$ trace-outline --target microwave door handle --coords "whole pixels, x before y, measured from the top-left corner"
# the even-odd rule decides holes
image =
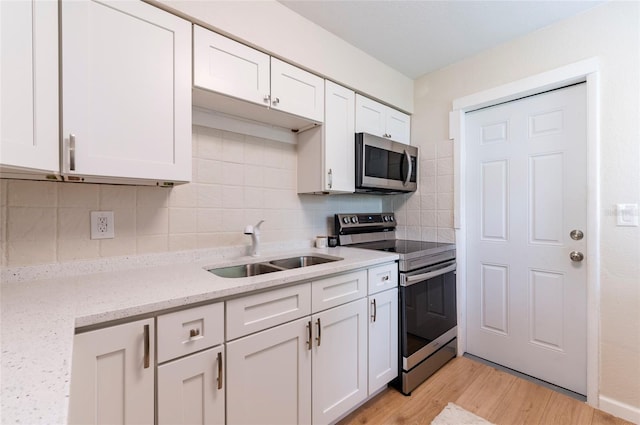
[[[409,286],[415,283],[426,280],[456,270],[456,263],[444,268],[418,275],[410,276],[405,277],[403,286]]]
[[[404,155],[408,165],[408,170],[406,178],[403,183],[403,186],[407,186],[411,177],[412,173],[412,164],[411,157],[406,149],[404,151]]]

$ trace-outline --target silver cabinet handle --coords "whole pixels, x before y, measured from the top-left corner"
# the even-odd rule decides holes
[[[390,276],[388,275],[386,275],[382,277],[382,281],[388,281],[390,278]]]
[[[377,314],[377,310],[376,299],[374,298],[371,303],[372,303],[373,309],[373,313],[371,317],[372,317],[372,322],[376,322]]]
[[[217,355],[217,360],[218,376],[216,382],[217,380],[217,389],[222,389],[223,385],[223,377],[222,356],[222,352],[218,352]]]
[[[270,100],[270,95],[266,94],[268,95],[264,95],[263,101],[268,104]]]
[[[316,338],[317,342],[317,346],[320,347],[321,343],[321,323],[320,318],[318,318],[316,323],[317,325],[318,335]]]
[[[272,102],[273,105],[278,105],[280,101],[278,97],[276,97]]]
[[[308,338],[307,342],[308,350],[311,350],[312,348],[312,324],[311,320],[309,320],[307,326],[308,334]]]
[[[405,186],[409,183],[412,173],[412,168],[413,168],[412,164],[411,157],[406,149],[405,148],[404,153],[405,159],[408,165],[408,169],[407,176],[404,182],[403,181],[403,186]]]
[[[75,152],[76,138],[74,134],[70,134],[69,137],[69,170],[71,171],[75,171],[76,166],[75,165]]]
[[[191,329],[190,332],[190,338],[192,338],[196,337],[200,335],[200,329]]]
[[[332,187],[332,169],[330,168],[328,172],[328,188],[331,189]]]
[[[575,251],[573,251],[569,254],[571,261],[576,262],[580,262],[584,260],[584,254],[581,252]]]
[[[150,331],[148,323],[147,325],[144,325],[144,367],[145,369],[150,367]]]

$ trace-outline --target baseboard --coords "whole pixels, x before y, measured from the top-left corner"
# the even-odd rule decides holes
[[[599,409],[608,413],[636,424],[640,424],[640,408],[632,406],[604,396],[599,396]]]

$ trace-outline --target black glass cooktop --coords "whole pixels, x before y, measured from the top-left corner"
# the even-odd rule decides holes
[[[423,253],[428,254],[431,252],[439,252],[451,249],[455,249],[455,245],[450,243],[442,243],[425,241],[405,240],[399,239],[401,240],[388,240],[373,242],[369,242],[350,245],[351,247],[391,252],[401,254]]]

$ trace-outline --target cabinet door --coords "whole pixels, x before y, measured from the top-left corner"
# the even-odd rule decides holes
[[[355,133],[365,132],[380,137],[384,137],[386,133],[386,106],[361,95],[356,95]]]
[[[211,31],[198,26],[194,24],[194,86],[258,104],[269,105],[270,83],[270,57],[266,54]]]
[[[225,414],[224,367],[223,346],[214,348],[167,363],[158,367],[157,403],[158,409],[158,425],[169,424],[225,424]]]
[[[331,423],[365,399],[367,394],[367,300],[365,298],[326,311],[313,316],[313,324],[315,332],[313,354],[313,424],[318,425]]]
[[[394,288],[369,297],[369,324],[368,393],[372,394],[397,377],[398,371],[398,289]]]
[[[406,144],[410,144],[410,116],[392,108],[388,108],[387,110],[386,129],[388,138],[395,141]]]
[[[0,1],[0,49],[2,56],[0,63],[0,131],[0,165],[54,173],[59,173],[58,92],[58,17],[57,2],[35,1]]]
[[[311,323],[308,317],[288,323],[227,343],[227,423],[236,425],[245,424],[311,424],[311,353],[309,345],[310,330]]]
[[[168,181],[190,181],[191,175],[191,24],[184,20],[141,1],[107,1],[84,0],[61,2],[62,24],[62,87],[64,159],[63,170],[67,175],[90,176]]]
[[[319,123],[324,122],[324,79],[294,66],[272,57],[271,60],[271,107],[275,109],[309,119]]]
[[[355,93],[330,81],[325,81],[325,122],[324,126],[325,162],[325,186],[324,190],[340,192],[355,192]]]
[[[69,423],[91,424],[98,423],[120,424],[125,423],[154,423],[154,319],[148,319],[79,334],[74,337],[69,415]]]

